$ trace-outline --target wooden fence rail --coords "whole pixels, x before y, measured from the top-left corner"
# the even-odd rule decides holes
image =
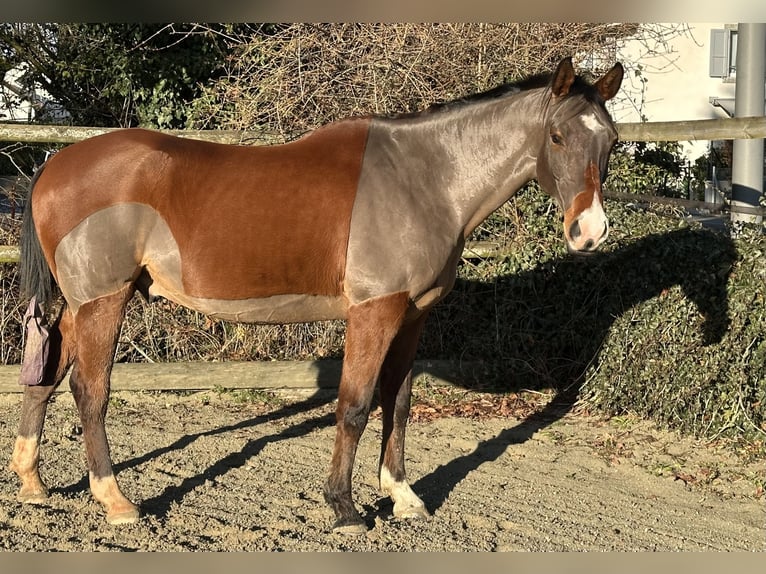
[[[620,141],[685,141],[766,138],[766,116],[701,120],[690,120],[666,122],[630,123],[618,123],[617,127]],[[0,141],[28,143],[71,143],[97,135],[113,131],[120,128],[104,128],[18,124],[0,124]],[[161,130],[179,136],[223,143],[271,143],[280,141],[280,135],[260,130]]]
[[[486,241],[470,242],[465,247],[462,256],[465,259],[480,259],[500,256],[503,252],[503,246],[500,242]],[[0,245],[0,263],[19,263],[20,251],[18,246],[12,245]]]
[[[72,126],[40,125],[26,124],[0,124],[0,142],[4,141],[24,143],[56,143],[63,144],[72,143],[95,136],[118,130],[123,128],[103,128]],[[278,142],[284,139],[277,134],[261,130],[156,130],[182,137],[227,144],[250,144],[254,143],[265,144]]]
[[[623,141],[687,141],[710,140],[755,139],[766,138],[766,117],[762,116],[750,117],[725,118],[719,119],[637,123],[625,123],[617,124],[619,139]]]

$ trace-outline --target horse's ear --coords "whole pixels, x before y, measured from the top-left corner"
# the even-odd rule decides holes
[[[560,61],[555,72],[554,72],[551,83],[551,89],[554,96],[559,97],[565,97],[569,92],[569,90],[575,79],[575,74],[571,57],[566,57]]]
[[[599,93],[604,100],[605,101],[609,100],[616,95],[620,87],[623,78],[624,70],[622,64],[618,62],[611,69],[594,84]]]

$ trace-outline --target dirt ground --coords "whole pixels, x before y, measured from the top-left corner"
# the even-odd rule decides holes
[[[604,420],[581,413],[547,417],[531,413],[514,415],[503,409],[466,409],[463,416],[440,416],[438,407],[417,406],[408,432],[407,459],[409,479],[433,515],[429,520],[413,522],[393,520],[390,500],[378,494],[376,472],[381,428],[375,412],[360,444],[354,478],[355,499],[370,527],[366,535],[351,537],[331,533],[332,516],[321,495],[334,437],[334,394],[263,400],[238,392],[155,393],[130,391],[113,393],[108,421],[113,457],[123,491],[141,505],[142,517],[137,525],[110,526],[88,491],[81,431],[71,394],[59,392],[50,406],[42,450],[42,474],[52,492],[46,505],[22,505],[16,501],[17,479],[7,467],[18,423],[20,394],[0,394],[0,449],[5,459],[0,470],[0,549],[16,551],[693,551],[763,551],[766,547],[766,516],[763,489],[766,479],[763,461],[744,459],[730,450],[657,430],[652,424],[629,418]]]

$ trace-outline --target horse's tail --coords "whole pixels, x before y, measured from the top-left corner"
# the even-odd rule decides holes
[[[53,299],[55,287],[55,281],[43,253],[34,223],[32,209],[32,196],[36,182],[45,167],[44,163],[36,172],[31,181],[23,215],[20,246],[20,291],[22,299],[35,297],[37,301],[42,307]]]

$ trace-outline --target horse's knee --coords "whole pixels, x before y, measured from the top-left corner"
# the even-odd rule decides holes
[[[363,432],[367,424],[369,418],[370,406],[369,402],[362,404],[347,405],[339,417],[338,423],[342,425],[345,429],[357,433]]]

